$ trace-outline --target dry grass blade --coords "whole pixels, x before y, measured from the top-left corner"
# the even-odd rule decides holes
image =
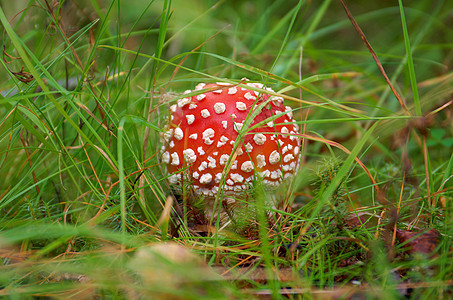
[[[305,134],[300,134],[296,135],[299,136],[304,139],[307,139],[324,143],[335,147],[341,150],[347,154],[349,154],[352,152],[338,142],[337,142],[311,135]],[[371,182],[378,195],[381,195],[381,192],[379,188],[378,184],[368,169],[362,161],[357,157],[353,159],[357,162],[367,175]]]
[[[429,170],[430,163],[428,153],[427,139],[425,134],[423,134],[422,137],[422,149],[425,165],[425,171],[426,187],[428,202],[431,206],[434,206],[435,202],[434,201],[434,197],[433,199],[431,194],[430,179],[430,168]]]
[[[368,49],[381,73],[394,94],[403,110],[408,114],[406,115],[411,115],[411,114],[402,98],[396,90],[386,73],[379,59],[365,35],[355,20],[344,1],[340,0],[341,3],[349,19],[362,40]]]
[[[11,147],[11,141],[13,133],[14,132],[10,132],[10,136],[8,141],[8,145],[6,151],[5,156],[2,163],[0,164],[0,168],[1,170],[4,164],[7,160],[8,155],[10,147]],[[1,129],[4,123],[13,113],[16,109],[16,107],[11,110],[0,124],[0,129]]]
[[[91,145],[94,147],[102,154],[109,163],[113,170],[114,170],[117,174],[118,170],[116,166],[113,162],[112,160],[106,152],[98,146],[96,145]]]
[[[157,223],[156,224],[157,227],[161,227],[164,223],[169,223],[171,213],[171,209],[174,201],[172,196],[168,196],[166,200],[164,208],[160,217]]]
[[[81,103],[77,101],[76,100],[76,104],[81,108],[94,119],[97,123],[101,125],[101,127],[107,131],[110,134],[115,137],[117,136],[112,132],[112,130],[108,128],[106,124],[101,122],[86,106]]]
[[[91,170],[92,170],[98,184],[102,191],[102,195],[106,195],[106,193],[102,184],[96,171],[95,167],[94,167],[91,159],[88,153],[85,145],[82,139],[79,137],[82,148],[83,149],[90,166]]]
[[[395,222],[393,230],[392,243],[392,249],[395,245],[396,236],[397,230],[397,223],[399,216],[401,207],[401,203],[403,196],[404,187],[405,179],[405,173],[403,173],[403,177],[401,185],[400,194],[397,208],[396,213]]]
[[[27,161],[30,167],[30,169],[34,169],[33,168],[33,163],[31,159],[31,156],[28,150],[28,143],[23,136],[23,132],[21,132],[20,135],[20,139],[24,147],[24,151],[25,151],[27,157]],[[40,190],[38,185],[37,184],[37,177],[35,171],[33,170],[32,173],[33,179],[38,196],[40,194]]]
[[[170,78],[166,87],[168,88],[168,86],[171,82],[179,70],[180,68],[180,66],[182,66],[189,56],[189,54],[194,53],[204,46],[205,45],[211,40],[213,39],[228,28],[231,25],[228,25],[223,28],[210,37],[205,41],[190,51],[190,53],[185,55],[181,61],[178,65],[178,67],[175,67],[175,68]]]
[[[75,49],[73,43],[69,39],[66,32],[63,27],[60,19],[58,19],[54,12],[54,8],[50,6],[48,2],[46,1],[47,10],[48,14],[52,17],[52,20],[57,27],[65,41],[69,47],[77,63],[82,70],[85,69],[83,64],[78,54]],[[102,106],[98,99],[97,95],[94,99],[96,100],[96,107],[103,121],[105,127],[108,128],[109,124],[107,123],[107,119],[102,108]],[[94,88],[94,84],[88,80],[89,85],[93,94],[96,95],[96,92]]]

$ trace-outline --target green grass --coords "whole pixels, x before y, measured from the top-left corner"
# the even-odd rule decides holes
[[[372,55],[338,1],[98,1],[92,0],[47,2],[43,0],[2,1],[0,12],[4,51],[1,61],[0,88],[0,295],[15,299],[42,297],[128,298],[171,297],[188,299],[289,297],[294,298],[348,297],[353,294],[374,298],[398,298],[431,299],[452,297],[452,220],[453,180],[452,29],[448,26],[453,6],[449,1],[404,1],[345,2],[376,56]],[[281,93],[292,108],[303,138],[303,162],[296,178],[271,193],[258,186],[248,204],[251,210],[237,215],[234,226],[223,228],[219,219],[210,225],[192,213],[204,203],[186,191],[183,196],[173,194],[159,159],[160,139],[168,114],[168,107],[199,82],[237,81],[244,77],[259,81]],[[429,256],[407,249],[416,244],[432,246]],[[433,229],[438,231],[440,236],[419,235]],[[277,198],[276,208],[268,205]]]

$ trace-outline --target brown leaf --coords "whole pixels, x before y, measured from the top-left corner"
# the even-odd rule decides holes
[[[399,242],[403,244],[404,243],[405,248],[408,248],[407,253],[412,254],[416,253],[429,254],[433,254],[433,253],[439,242],[439,238],[440,234],[436,229],[432,229],[428,231],[424,232],[414,232],[409,230],[405,230],[397,229],[396,236]]]
[[[362,227],[369,228],[375,226],[377,222],[378,216],[375,215],[367,212],[351,212],[344,220],[344,225],[349,229],[353,229]]]

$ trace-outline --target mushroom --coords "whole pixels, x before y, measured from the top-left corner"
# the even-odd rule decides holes
[[[282,97],[272,96],[256,91],[262,89],[275,93],[271,88],[264,88],[262,84],[249,82],[241,86],[224,83],[208,84],[200,83],[194,90],[204,90],[198,94],[180,99],[170,107],[171,114],[167,129],[163,134],[162,161],[166,165],[171,185],[178,187],[185,181],[191,183],[194,194],[215,197],[222,188],[225,194],[238,194],[250,188],[255,180],[259,177],[265,187],[276,187],[285,179],[293,176],[299,166],[300,146],[300,139],[297,135],[298,127],[293,118],[291,108],[284,106]],[[191,90],[184,94],[194,94]],[[249,120],[253,115],[253,120]],[[252,128],[257,124],[257,128]]]

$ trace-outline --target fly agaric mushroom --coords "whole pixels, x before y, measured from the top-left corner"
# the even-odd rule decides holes
[[[196,86],[195,90],[203,89],[204,93],[180,99],[170,107],[171,115],[167,130],[163,135],[162,162],[166,164],[170,183],[175,186],[179,186],[185,181],[191,183],[196,195],[215,196],[221,188],[228,194],[237,194],[248,189],[252,184],[256,175],[262,178],[263,185],[273,187],[278,186],[283,180],[292,176],[298,168],[300,152],[300,138],[296,135],[299,127],[294,123],[291,108],[283,106],[283,98],[261,93],[255,90],[263,89],[263,85],[259,83],[246,83],[247,88],[226,83],[206,84],[202,83]],[[252,110],[254,117],[249,126],[250,128],[259,123],[263,123],[250,130],[241,130]],[[263,102],[267,102],[259,112],[255,111]],[[269,87],[264,90],[275,92]],[[189,89],[185,94],[192,93]],[[235,148],[236,139],[238,143]]]

